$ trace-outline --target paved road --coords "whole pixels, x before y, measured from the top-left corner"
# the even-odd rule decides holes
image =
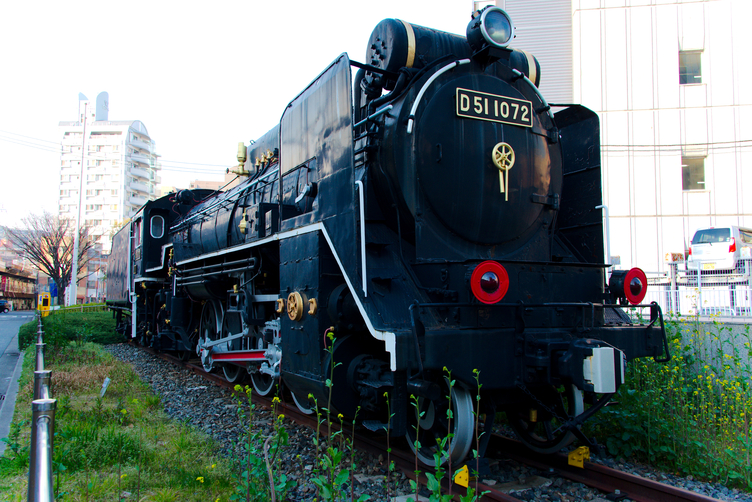
[[[18,380],[21,369],[21,362],[17,337],[20,326],[34,318],[35,311],[14,311],[7,313],[0,313],[0,438],[7,437],[9,432],[14,411],[16,395],[18,390]],[[6,446],[5,442],[0,442],[0,455],[2,455]]]

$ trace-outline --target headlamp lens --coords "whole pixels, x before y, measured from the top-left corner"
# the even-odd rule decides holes
[[[499,47],[505,47],[511,40],[513,36],[513,29],[510,17],[502,10],[497,8],[495,9],[492,8],[485,12],[483,18],[483,30],[487,41],[492,44]]]

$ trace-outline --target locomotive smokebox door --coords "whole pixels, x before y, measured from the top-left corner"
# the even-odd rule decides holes
[[[416,170],[423,202],[448,228],[468,241],[486,244],[507,242],[523,238],[538,229],[541,219],[546,217],[545,206],[534,202],[534,197],[546,198],[560,187],[560,173],[551,172],[552,156],[547,138],[536,133],[534,127],[541,128],[531,102],[512,85],[488,75],[460,75],[435,90],[435,95],[426,102],[416,125]]]

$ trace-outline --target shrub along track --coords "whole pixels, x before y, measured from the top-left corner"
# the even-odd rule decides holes
[[[559,486],[563,483],[556,478],[562,478],[588,486],[594,490],[591,500],[604,493],[609,500],[658,501],[678,502],[682,501],[707,502],[718,500],[701,494],[620,471],[597,463],[585,462],[583,468],[569,466],[566,455],[538,455],[531,452],[520,443],[494,433],[489,443],[487,458],[523,464],[543,472],[548,485]],[[189,370],[204,379],[222,387],[232,390],[235,386],[216,374],[207,373],[202,366],[194,361],[185,362],[170,354],[160,353],[146,347],[138,347],[157,357]],[[355,433],[355,448],[379,458],[387,458],[387,449],[385,437],[367,433]],[[393,443],[390,456],[399,472],[411,479],[415,479],[415,455],[406,448],[396,448]],[[315,429],[317,424],[317,416],[304,414],[292,403],[283,399],[277,406],[277,411],[300,425]],[[479,492],[487,492],[482,499],[492,501],[520,501],[507,493],[510,483],[499,486],[479,482],[478,487]],[[272,410],[272,399],[254,395],[254,403]],[[513,490],[521,494],[526,488],[526,482],[523,478]],[[428,481],[422,472],[417,479],[424,487]],[[454,483],[453,493],[464,493],[464,489]],[[331,432],[339,431],[339,424],[332,422]],[[320,428],[323,436],[328,432],[328,426]],[[444,488],[449,488],[445,479]],[[471,481],[471,486],[475,486],[475,481]]]

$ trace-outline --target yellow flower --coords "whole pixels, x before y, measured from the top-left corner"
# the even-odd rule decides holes
[[[343,418],[343,413],[342,415],[341,413],[337,415],[338,420],[341,420],[339,421],[343,420],[344,416]]]
[[[237,392],[241,392],[243,389],[241,385],[235,385],[234,390]]]
[[[275,396],[272,401],[274,403],[279,403],[281,402],[279,398],[280,397]]]
[[[127,473],[126,475],[125,473],[121,475],[120,478],[121,479],[125,479],[127,477]]]
[[[284,414],[280,414],[278,417],[278,421],[279,419],[280,421],[284,419],[285,415]]]
[[[197,477],[196,480],[203,484],[204,482],[204,477],[200,476],[201,477]]]
[[[216,464],[212,464],[211,466],[211,470],[212,469],[216,468]]]

